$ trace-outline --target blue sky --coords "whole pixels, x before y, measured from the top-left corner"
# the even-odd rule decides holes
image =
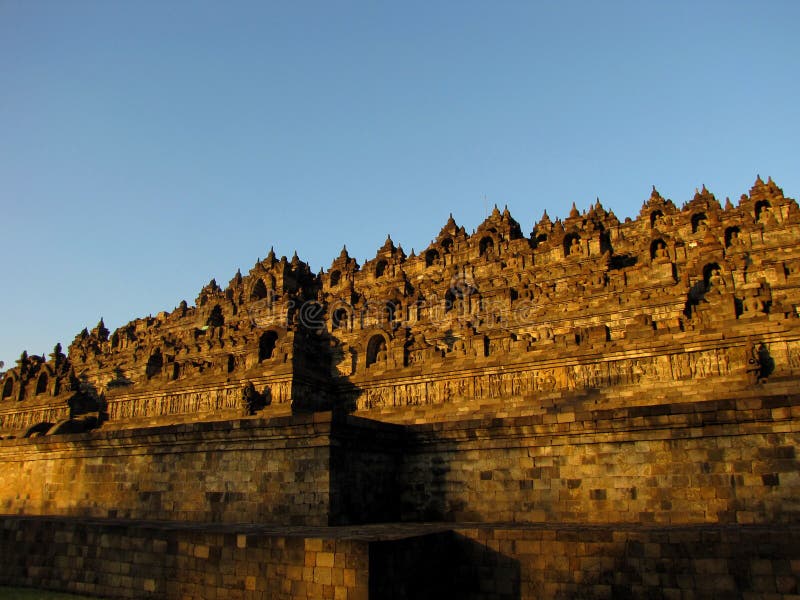
[[[771,175],[790,197],[800,196],[798,95],[800,2],[309,2],[157,2],[0,0],[0,254],[4,266],[0,294],[0,358],[10,367],[21,352],[46,353],[103,317],[110,328],[193,299],[212,276],[224,285],[240,267],[245,272],[274,245],[279,256],[297,253],[316,270],[329,267],[344,243],[360,262],[373,257],[388,233],[408,251],[425,247],[452,213],[469,231],[478,225],[493,204],[506,205],[528,233],[546,208],[552,217],[566,216],[573,200],[581,210],[598,198],[620,217],[635,216],[653,185],[680,205],[703,183],[722,200],[747,192],[758,174]]]

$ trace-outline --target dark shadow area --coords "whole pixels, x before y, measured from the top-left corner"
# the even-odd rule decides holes
[[[706,283],[699,281],[694,284],[690,289],[687,295],[687,299],[684,308],[684,314],[687,318],[691,318],[695,309],[701,302],[705,301],[705,295],[708,289]]]
[[[96,428],[100,424],[100,420],[97,415],[82,415],[78,417],[68,419],[57,423],[47,431],[47,435],[56,435],[84,433]]]
[[[33,437],[38,437],[45,434],[53,427],[54,423],[45,421],[34,425],[28,428],[24,435],[24,437],[28,438]]]
[[[520,600],[520,567],[519,562],[486,546],[452,531],[418,537],[374,542],[369,546],[369,600],[419,600],[468,599],[475,598],[499,600]]]
[[[451,441],[445,442],[433,434],[410,426],[406,431],[406,449],[403,453],[402,476],[402,488],[398,500],[401,511],[401,520],[411,522],[415,521],[432,522],[453,522],[459,518],[471,520],[478,515],[469,515],[464,512],[469,509],[463,497],[454,498],[447,478],[452,468],[448,459],[456,450],[456,444]],[[427,448],[431,451],[419,452],[419,448]],[[435,443],[435,449],[431,448],[430,443]]]
[[[800,554],[796,528],[782,532],[777,527],[739,525],[711,526],[683,526],[621,531],[614,533],[613,542],[602,556],[597,555],[583,561],[589,568],[572,573],[568,579],[556,584],[559,590],[550,597],[562,600],[577,598],[612,598],[616,599],[689,597],[722,600],[756,597],[779,597],[783,594],[796,594],[798,590],[793,564]],[[567,542],[566,552],[573,555],[579,554],[581,547],[605,530],[608,534],[606,542],[610,542],[612,530],[603,528],[593,532],[590,528],[586,531],[558,531],[556,539]],[[540,588],[552,583],[547,572],[539,572],[536,576],[542,580],[533,583],[531,587]]]
[[[625,254],[619,254],[615,255],[611,255],[608,262],[609,270],[619,270],[630,267],[635,266],[638,260],[636,256]]]
[[[757,352],[760,368],[760,378],[765,379],[773,373],[775,369],[775,362],[771,355],[767,346],[763,343],[759,345]]]
[[[336,414],[332,422],[330,453],[330,501],[329,524],[336,525],[391,522],[400,520],[400,505],[399,498],[401,491],[400,478],[405,434],[404,427]]]

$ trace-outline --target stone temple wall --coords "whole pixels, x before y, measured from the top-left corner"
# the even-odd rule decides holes
[[[452,406],[460,402],[512,406],[515,402],[533,405],[542,395],[622,388],[648,390],[687,381],[720,389],[800,376],[800,208],[773,182],[759,179],[735,207],[728,199],[723,207],[705,187],[680,208],[654,190],[635,219],[620,220],[598,203],[580,213],[574,206],[566,218],[553,220],[545,213],[528,236],[509,212],[496,209],[470,234],[451,217],[426,250],[408,255],[390,239],[362,266],[344,250],[327,271],[315,275],[297,256],[278,259],[272,251],[246,274],[237,272],[224,289],[212,280],[191,305],[184,301],[172,311],[133,321],[111,333],[103,323],[80,332],[64,355],[59,344],[48,357],[23,354],[0,382],[0,436],[21,436],[91,429],[99,424],[112,428],[224,419],[245,415],[275,416],[332,409],[404,423],[421,406],[439,406],[424,413],[434,422],[461,412]],[[646,401],[647,394],[632,394],[631,402]]]
[[[0,446],[0,489],[5,490],[1,511],[7,514],[48,515],[228,523],[250,522],[311,526],[385,522],[511,522],[520,523],[767,524],[797,522],[800,517],[800,466],[796,452],[800,438],[800,394],[764,399],[756,397],[598,411],[574,405],[549,419],[542,416],[450,422],[431,425],[390,426],[353,417],[340,418],[328,413],[264,421],[252,420],[94,433],[88,441],[83,434],[3,442]]]
[[[330,491],[329,464],[330,420],[317,421],[310,415],[284,422],[280,420],[209,423],[119,431],[99,432],[87,440],[83,434],[5,441],[0,449],[0,488],[4,491],[0,510],[7,514],[49,515],[215,522],[251,522],[328,525]]]
[[[14,549],[13,559],[0,563],[0,580],[119,598],[265,598],[289,600],[329,598],[394,600],[460,598],[511,600],[522,598],[742,598],[741,590],[750,590],[744,598],[791,598],[796,586],[794,561],[800,560],[799,532],[796,527],[720,529],[704,527],[621,529],[598,527],[463,528],[394,539],[401,530],[375,527],[368,539],[362,530],[308,530],[303,537],[247,526],[206,529],[170,527],[156,524],[17,518],[0,522],[0,547]]]
[[[428,249],[407,255],[390,240],[362,267],[343,250],[328,271],[315,276],[299,258],[266,258],[222,288],[213,281],[188,305],[108,331],[102,321],[47,357],[22,355],[0,382],[0,553],[0,584],[31,585],[129,598],[538,598],[542,597],[797,598],[800,593],[800,463],[800,209],[771,181],[758,180],[748,195],[723,207],[705,188],[680,209],[654,191],[636,218],[622,222],[599,204],[553,222],[546,213],[528,237],[507,211],[496,210],[470,235],[451,218]]]

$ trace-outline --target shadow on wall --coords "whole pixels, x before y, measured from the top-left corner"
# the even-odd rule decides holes
[[[457,452],[456,442],[451,441],[445,442],[436,438],[436,452],[404,452],[400,478],[402,483],[400,499],[401,520],[410,522],[419,521],[428,522],[481,521],[480,515],[470,513],[463,495],[454,492],[453,486],[460,487],[464,482],[454,482],[450,480],[452,458]],[[407,431],[408,448],[424,448],[427,439],[420,439],[417,431]]]
[[[404,451],[405,427],[342,415],[335,415],[332,424],[330,449],[329,524],[335,525],[400,521],[400,504],[398,500],[401,492],[400,475]]]
[[[436,451],[418,451],[430,439],[406,426],[380,422],[339,413],[334,417],[330,453],[330,525],[390,522],[429,522],[478,521],[482,516],[478,513],[471,513],[462,494],[454,493],[464,483],[452,481],[450,463],[457,450],[455,442],[436,439]]]
[[[488,547],[452,531],[417,537],[371,543],[369,553],[369,599],[374,600],[439,600],[448,598],[461,599],[474,598],[498,600],[520,600],[520,567],[519,562]]]
[[[596,532],[590,531],[555,532],[556,539],[542,539],[540,556],[519,558],[525,567],[521,585],[525,597],[544,597],[562,600],[575,598],[598,599],[697,597],[730,600],[746,597],[789,597],[782,594],[798,594],[796,563],[800,552],[795,528],[782,532],[776,528],[738,526],[722,527],[673,528],[623,532],[607,530]],[[580,565],[578,569],[567,570],[563,567],[572,564]],[[539,558],[545,559],[541,565],[536,565]]]

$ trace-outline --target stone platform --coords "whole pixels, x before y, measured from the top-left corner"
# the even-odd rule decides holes
[[[0,526],[0,584],[35,586],[109,598],[254,599],[418,599],[468,598],[484,600],[550,598],[723,598],[797,599],[800,576],[800,526],[710,525],[685,526],[506,524],[389,524],[334,527],[296,527],[130,520],[3,516]]]

